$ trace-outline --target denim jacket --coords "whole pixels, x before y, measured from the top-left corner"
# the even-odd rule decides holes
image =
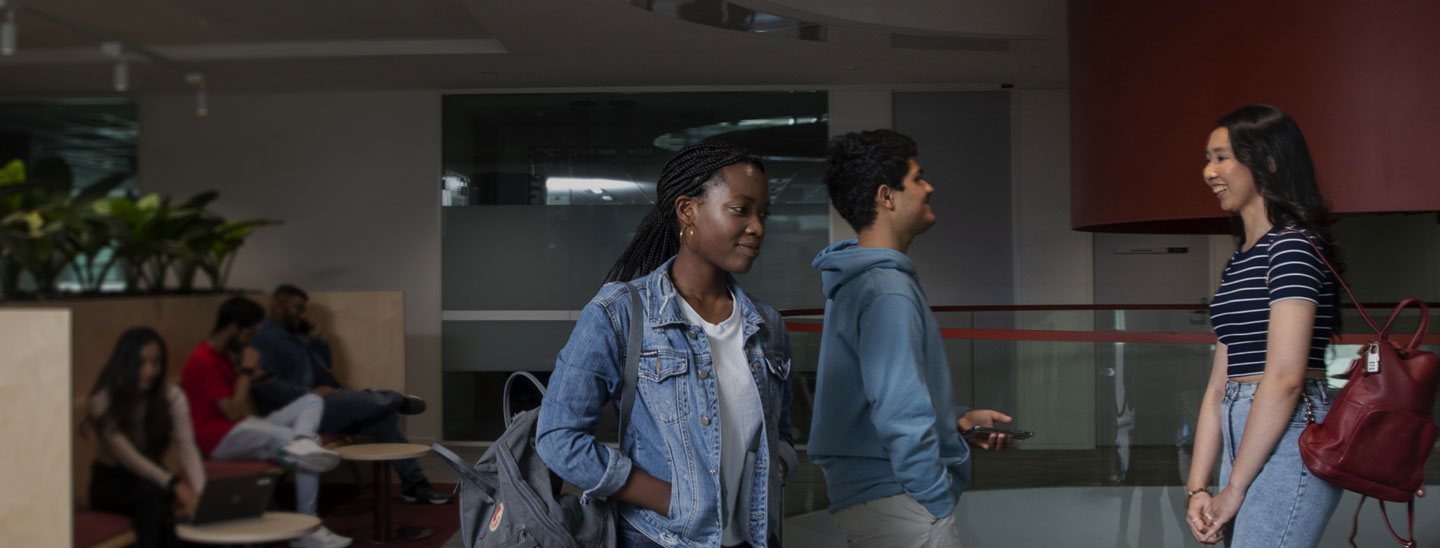
[[[537,423],[537,448],[543,460],[560,477],[584,490],[582,502],[595,503],[593,497],[609,496],[624,485],[633,466],[672,485],[668,516],[629,504],[619,504],[621,519],[663,546],[717,547],[721,544],[720,428],[715,371],[706,334],[685,320],[668,273],[673,259],[635,282],[646,311],[634,407],[618,450],[597,441],[593,433],[604,406],[620,401],[632,303],[622,284],[606,284],[582,311],[569,340],[559,355]],[[772,307],[751,301],[732,278],[729,283],[744,321],[744,348],[764,410],[764,432],[758,453],[747,455],[747,472],[734,516],[749,516],[742,535],[755,548],[766,548],[777,533],[782,512],[780,460],[792,474],[797,465],[789,414],[791,354],[783,321]]]

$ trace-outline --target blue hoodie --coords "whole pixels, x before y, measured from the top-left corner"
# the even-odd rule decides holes
[[[956,430],[957,409],[953,401],[949,369],[939,329],[919,283],[913,262],[904,254],[892,249],[859,247],[854,239],[833,243],[818,254],[811,265],[821,271],[826,304],[808,456],[824,470],[832,512],[875,499],[905,493],[918,500],[936,519],[949,515],[970,478],[969,448]]]

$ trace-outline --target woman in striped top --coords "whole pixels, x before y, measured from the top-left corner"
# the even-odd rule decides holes
[[[1210,135],[1203,176],[1223,210],[1231,214],[1240,248],[1228,262],[1211,306],[1212,323],[1219,340],[1199,419],[1187,494],[1187,522],[1198,541],[1212,544],[1228,536],[1230,548],[1316,546],[1339,500],[1340,490],[1311,475],[1299,457],[1298,439],[1309,415],[1322,422],[1331,398],[1325,383],[1325,353],[1337,319],[1334,279],[1324,260],[1337,261],[1327,233],[1327,209],[1319,192],[1310,155],[1297,123],[1281,110],[1264,105],[1244,107],[1222,118]],[[1208,483],[1217,452],[1221,452],[1220,491],[1212,497]]]

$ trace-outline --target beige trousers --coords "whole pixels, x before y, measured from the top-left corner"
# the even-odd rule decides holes
[[[958,526],[954,513],[936,520],[918,501],[906,494],[899,494],[870,501],[843,509],[834,514],[835,521],[845,540],[847,548],[961,548]]]

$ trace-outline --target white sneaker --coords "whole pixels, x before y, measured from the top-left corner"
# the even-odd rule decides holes
[[[337,534],[321,526],[317,531],[308,535],[293,540],[289,543],[292,548],[342,548],[348,546],[352,543],[352,539]]]
[[[325,449],[310,438],[298,438],[285,444],[279,451],[280,458],[306,471],[317,473],[327,472],[340,464],[340,456],[336,452]]]

